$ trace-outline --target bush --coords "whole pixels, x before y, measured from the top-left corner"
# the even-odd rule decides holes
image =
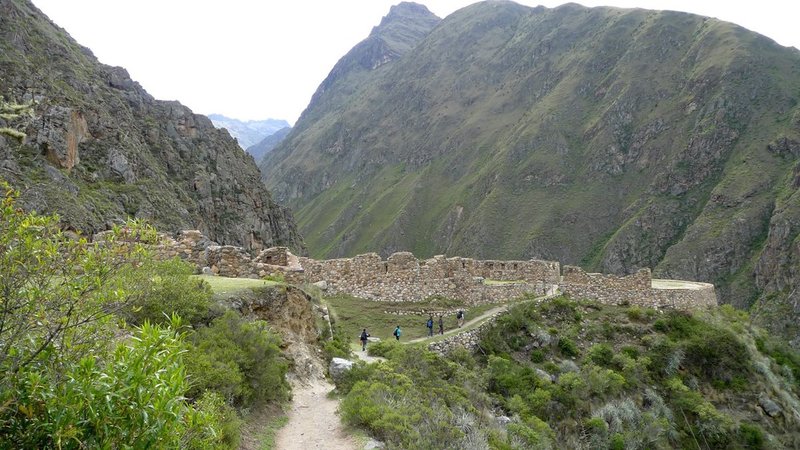
[[[532,351],[530,356],[530,360],[534,363],[540,363],[544,362],[545,358],[544,352],[541,350],[537,349]]]
[[[567,357],[577,357],[580,353],[577,346],[574,341],[567,337],[560,337],[558,341],[558,347],[562,354]]]
[[[195,325],[207,319],[210,315],[212,291],[207,283],[190,277],[194,271],[194,267],[176,257],[165,261],[150,261],[139,267],[132,269],[128,275],[130,279],[129,284],[138,294],[122,313],[129,322],[137,326],[147,321],[151,323],[166,323],[172,315],[176,314],[189,323]]]
[[[229,404],[241,407],[264,402],[279,402],[289,399],[289,386],[285,378],[288,365],[282,356],[279,347],[280,339],[268,330],[264,322],[245,319],[233,311],[227,311],[224,315],[214,320],[210,326],[201,328],[188,337],[190,344],[188,353],[187,364],[188,373],[193,381],[190,396],[197,398],[203,391],[210,390],[217,392],[223,396]]]
[[[323,349],[326,361],[330,362],[334,357],[345,358],[349,358],[351,354],[351,351],[349,343],[350,342],[341,326],[337,325],[333,327],[333,335],[331,339],[324,341]],[[325,339],[325,332],[321,338]]]
[[[603,343],[592,345],[588,350],[587,354],[587,358],[596,364],[602,366],[606,367],[611,366],[614,355],[613,349],[610,345]]]
[[[181,356],[182,341],[171,330],[145,324],[132,339],[118,345],[114,351],[105,358],[85,357],[77,365],[69,367],[64,375],[28,372],[19,381],[14,392],[3,392],[4,405],[12,407],[3,408],[0,429],[0,448],[114,448],[123,444],[132,448],[149,448],[153,447],[178,448],[189,442],[205,441],[207,448],[218,445],[216,425],[219,418],[214,411],[197,412],[182,397],[188,388]]]
[[[742,442],[747,449],[763,449],[767,448],[766,438],[765,437],[764,432],[761,427],[756,424],[748,423],[741,423],[738,432],[740,442]]]

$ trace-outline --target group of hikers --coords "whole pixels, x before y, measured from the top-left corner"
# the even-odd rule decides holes
[[[367,342],[370,335],[364,327],[360,336],[360,340],[362,344],[362,351],[366,351]],[[430,315],[426,323],[426,327],[428,328],[428,336],[431,337],[434,335],[433,329],[434,323],[433,315]],[[459,310],[456,315],[459,328],[463,326],[465,314],[463,310]],[[439,314],[438,323],[438,330],[440,335],[444,335],[444,323],[443,316]],[[397,326],[392,334],[398,342],[402,332],[400,325]]]

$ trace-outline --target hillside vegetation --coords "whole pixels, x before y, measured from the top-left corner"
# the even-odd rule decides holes
[[[278,198],[292,207],[314,257],[348,256],[369,251],[411,251],[420,257],[444,254],[483,258],[544,258],[603,272],[628,273],[650,266],[658,277],[706,281],[716,284],[722,300],[744,308],[772,294],[763,311],[777,327],[792,326],[792,305],[797,299],[798,233],[797,160],[800,155],[800,53],[733,24],[685,13],[566,5],[551,9],[495,1],[479,3],[457,11],[420,35],[406,36],[404,50],[388,58],[370,51],[383,38],[383,49],[397,41],[383,37],[389,25],[420,29],[430,16],[405,4],[406,15],[389,14],[365,41],[355,46],[333,69],[288,137],[261,163],[264,179]]]
[[[443,358],[418,346],[397,344],[393,340],[374,345],[370,353],[387,357],[386,363],[359,364],[338,383],[342,399],[341,414],[348,423],[366,428],[374,436],[386,442],[388,448],[487,449],[543,449],[554,448],[593,449],[727,448],[738,449],[796,448],[800,443],[800,355],[751,324],[747,315],[728,306],[695,313],[673,311],[665,313],[637,307],[615,307],[561,297],[544,303],[523,302],[498,319],[484,334],[475,355],[461,349]]]

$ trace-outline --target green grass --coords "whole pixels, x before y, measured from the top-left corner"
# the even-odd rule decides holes
[[[341,326],[346,336],[351,337],[353,342],[357,341],[362,329],[366,327],[371,336],[380,338],[381,340],[394,339],[392,333],[398,324],[403,331],[400,342],[427,336],[426,322],[429,314],[402,315],[392,314],[392,312],[439,310],[453,310],[446,299],[435,299],[431,301],[408,303],[371,301],[344,295],[325,298],[336,324]],[[499,305],[497,303],[464,308],[467,320],[470,320]],[[445,331],[457,328],[457,320],[454,313],[443,316]],[[434,315],[434,332],[438,332],[438,316]]]
[[[271,450],[275,449],[275,441],[277,432],[288,423],[288,416],[284,415],[281,415],[276,417],[267,424],[263,430],[258,436],[259,446],[259,450]]]
[[[242,290],[265,286],[271,286],[279,284],[279,283],[272,281],[258,279],[242,278],[232,278],[208,275],[194,275],[193,277],[207,282],[211,287],[214,294],[225,295],[231,294]]]

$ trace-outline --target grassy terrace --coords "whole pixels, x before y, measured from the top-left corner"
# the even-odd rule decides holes
[[[249,289],[257,287],[274,285],[278,284],[277,282],[259,279],[241,278],[232,278],[209,275],[194,275],[193,278],[202,280],[209,284],[214,294],[225,296],[230,295],[245,289]]]
[[[451,300],[437,298],[423,302],[387,302],[366,300],[344,295],[324,299],[331,310],[331,314],[337,325],[341,326],[347,336],[352,336],[353,341],[357,340],[362,328],[367,328],[370,335],[384,340],[393,338],[392,333],[398,324],[403,331],[401,341],[405,341],[426,336],[427,332],[426,323],[429,314],[422,311],[433,311],[450,310],[458,308],[458,303]],[[466,319],[470,320],[502,304],[487,304],[478,306],[465,308]],[[457,328],[457,320],[454,314],[448,314],[443,317],[445,331]],[[438,332],[438,316],[434,315],[434,332]],[[400,315],[395,313],[405,313]]]

